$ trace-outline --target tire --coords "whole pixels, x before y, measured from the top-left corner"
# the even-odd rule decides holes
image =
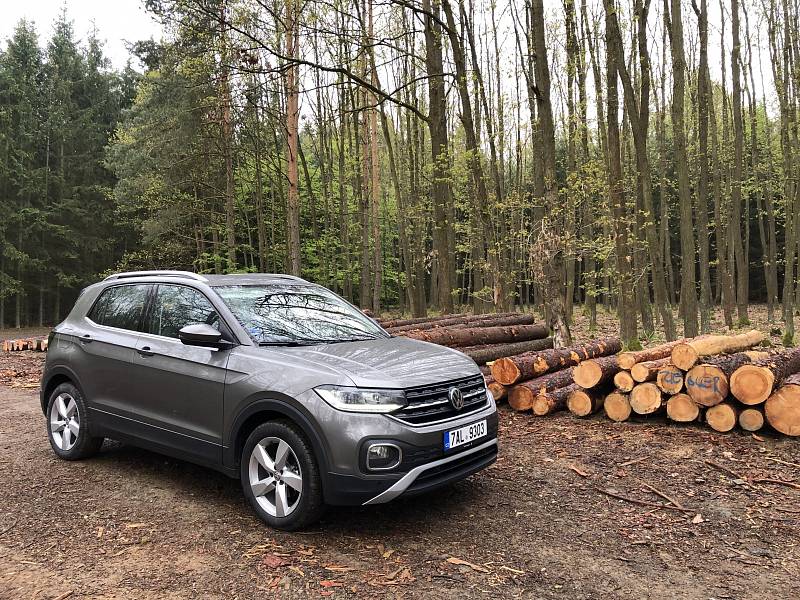
[[[258,516],[272,528],[287,531],[300,529],[318,521],[324,511],[321,480],[318,464],[311,445],[302,433],[290,422],[281,420],[264,423],[255,428],[245,442],[241,457],[240,474],[242,487],[245,495]],[[279,457],[283,457],[280,465]]]
[[[103,442],[103,437],[95,437],[90,435],[90,419],[84,399],[79,389],[71,383],[63,383],[54,389],[49,398],[47,406],[46,419],[47,432],[51,447],[57,456],[65,460],[78,460],[90,457],[98,452]]]

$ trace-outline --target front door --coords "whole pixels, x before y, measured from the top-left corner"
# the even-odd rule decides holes
[[[203,293],[189,286],[174,284],[159,284],[154,294],[152,304],[146,315],[144,331],[137,341],[135,360],[139,379],[136,383],[138,420],[144,424],[144,434],[150,442],[172,453],[216,464],[221,460],[223,418],[223,394],[228,351],[185,345],[178,339],[178,331],[188,324],[205,323],[219,326],[219,316],[211,303]]]

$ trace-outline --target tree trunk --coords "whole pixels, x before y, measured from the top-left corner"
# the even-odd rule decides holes
[[[287,177],[288,189],[287,212],[288,264],[290,274],[300,277],[301,271],[300,223],[300,211],[298,165],[299,127],[299,67],[292,59],[299,57],[299,12],[298,0],[286,0],[286,52],[290,62],[286,65],[285,74],[287,149]]]

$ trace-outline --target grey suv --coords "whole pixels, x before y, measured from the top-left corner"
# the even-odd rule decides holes
[[[494,462],[498,451],[496,406],[474,361],[457,351],[411,339],[390,337],[378,324],[330,290],[287,275],[204,275],[175,271],[117,273],[85,289],[68,317],[52,331],[41,388],[41,403],[52,448],[59,457],[73,461],[97,452],[106,436],[220,470],[231,477],[239,477],[246,496],[259,516],[274,528],[297,529],[318,519],[325,505],[376,504],[434,489],[471,475]]]

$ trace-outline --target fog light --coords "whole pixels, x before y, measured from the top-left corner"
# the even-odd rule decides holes
[[[371,471],[382,471],[392,469],[396,467],[400,464],[402,457],[402,452],[399,447],[393,444],[383,443],[375,443],[367,447],[366,463],[367,469]]]

